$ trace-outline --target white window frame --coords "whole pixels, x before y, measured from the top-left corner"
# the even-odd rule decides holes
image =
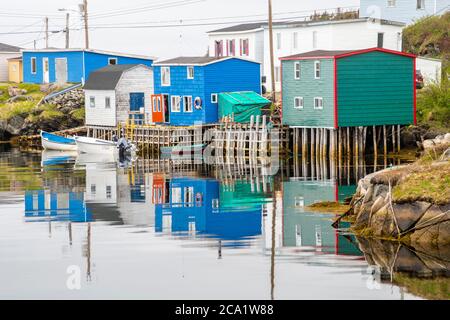
[[[417,0],[417,3],[416,10],[425,10],[425,0]]]
[[[36,74],[37,72],[37,58],[35,57],[31,57],[30,64],[31,70],[31,74]],[[34,64],[34,69],[33,67]]]
[[[314,60],[314,78],[317,79],[321,79],[321,62],[320,60],[316,60],[315,62]]]
[[[193,111],[193,101],[192,96],[183,96],[183,112],[188,113],[192,113]],[[187,98],[189,102],[190,100],[190,110],[187,109],[186,98]]]
[[[294,63],[294,79],[296,80],[300,80],[301,78],[301,66],[300,61],[298,61]]]
[[[105,98],[105,109],[110,109],[111,107],[111,97],[107,96]]]
[[[116,57],[109,57],[108,60],[108,65],[117,65],[118,63],[118,58]],[[114,59],[115,63],[116,64],[111,64],[111,60],[112,62]]]
[[[191,80],[194,79],[195,75],[195,71],[194,66],[187,66],[187,79]],[[190,70],[192,70],[192,77],[190,71]]]
[[[292,48],[295,49],[293,50],[298,49],[298,32],[293,32],[292,37]]]
[[[248,38],[243,38],[245,39],[240,39],[240,43],[241,51],[242,52],[241,56],[249,56],[249,45],[250,43]]]
[[[387,6],[388,8],[392,8],[396,7],[396,0],[387,0]]]
[[[276,34],[277,50],[281,50],[282,46],[282,34],[280,33],[276,33]]]
[[[181,112],[181,97],[179,96],[171,96],[171,112],[177,113]],[[174,107],[177,106],[177,108]]]
[[[171,86],[171,72],[170,67],[161,67],[161,85],[162,87],[166,87]],[[164,74],[166,74],[166,82],[164,82]]]
[[[211,103],[216,104],[218,103],[218,95],[217,93],[213,93],[212,95],[211,93]]]
[[[317,110],[323,110],[323,105],[324,107],[323,101],[323,97],[314,97],[314,109]],[[316,101],[320,101],[320,105],[319,103],[320,106],[316,106]]]
[[[96,101],[95,96],[90,96],[90,101],[89,99],[90,104],[90,108],[95,108],[96,106]]]
[[[304,107],[304,98],[302,97],[294,97],[294,109],[303,109]],[[297,107],[297,102],[300,102],[298,106]]]

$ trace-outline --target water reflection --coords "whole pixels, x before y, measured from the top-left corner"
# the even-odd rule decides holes
[[[287,162],[282,162],[282,169],[275,177],[268,174],[271,170],[264,166],[241,162],[214,167],[192,163],[174,163],[167,159],[140,159],[121,165],[111,159],[95,159],[57,153],[25,154],[14,149],[0,154],[0,218],[11,225],[5,208],[11,204],[12,194],[23,194],[20,206],[25,218],[25,227],[20,220],[10,234],[40,230],[40,226],[47,226],[46,233],[52,242],[41,246],[47,256],[52,256],[54,245],[61,244],[64,248],[64,256],[72,257],[73,263],[82,265],[85,282],[95,287],[96,298],[121,296],[119,290],[111,287],[98,279],[107,278],[112,287],[118,277],[132,278],[131,284],[122,284],[121,290],[129,292],[129,297],[147,297],[152,286],[169,290],[167,298],[184,298],[164,287],[166,282],[199,298],[325,298],[347,298],[355,296],[369,298],[405,298],[401,290],[392,291],[393,277],[388,284],[383,270],[379,280],[367,269],[369,265],[380,265],[379,254],[370,253],[375,244],[356,238],[344,230],[350,225],[342,222],[339,231],[331,227],[333,215],[309,212],[307,206],[318,201],[341,201],[351,195],[356,188],[356,176],[334,178],[302,176],[302,170]],[[197,280],[201,285],[196,289],[185,283],[176,281],[176,272],[166,265],[159,267],[158,260],[170,261],[168,265],[181,268],[183,277],[199,272]],[[5,263],[16,260],[16,256],[0,245],[0,255]],[[228,284],[249,284],[240,290],[249,294],[240,296]],[[137,271],[139,264],[158,271],[149,277],[148,270]],[[372,290],[368,284],[371,278],[380,284],[379,291]],[[151,281],[141,294],[133,295],[147,280]],[[212,282],[218,286],[207,295],[202,295]],[[391,275],[408,269],[404,267],[391,270]],[[49,261],[55,266],[63,262],[64,258]],[[77,262],[75,254],[80,248],[82,260]],[[120,274],[112,272],[116,265],[120,265]],[[43,236],[39,233],[33,241],[40,242]],[[389,257],[394,256],[393,250],[386,249]],[[449,275],[440,271],[432,276]],[[346,293],[346,286],[351,286],[353,291]],[[33,242],[29,242],[29,249],[34,250]],[[211,278],[205,275],[212,273],[217,276]],[[50,288],[47,296],[54,297]],[[212,265],[211,259],[220,264]],[[415,298],[407,293],[406,298]],[[442,268],[448,271],[448,264]]]

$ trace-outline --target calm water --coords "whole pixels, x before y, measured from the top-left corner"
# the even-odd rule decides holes
[[[397,272],[389,272],[373,258],[372,244],[358,239],[344,231],[348,225],[342,224],[339,232],[331,227],[333,215],[308,212],[305,206],[320,200],[344,200],[356,189],[354,177],[347,176],[334,179],[315,179],[291,176],[302,170],[285,163],[281,172],[274,176],[266,175],[267,170],[256,165],[249,167],[224,165],[216,167],[173,164],[162,160],[139,160],[129,164],[95,163],[99,158],[77,158],[66,154],[26,153],[4,147],[0,155],[0,299],[28,298],[51,299],[336,299],[412,299],[428,297],[398,283],[394,277]],[[442,278],[438,289],[446,294],[447,278]],[[408,264],[395,266],[395,271],[411,269]]]

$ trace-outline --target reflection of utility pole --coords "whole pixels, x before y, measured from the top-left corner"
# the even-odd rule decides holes
[[[86,250],[87,266],[87,281],[91,282],[91,223],[88,223],[87,236],[87,246]]]
[[[275,248],[276,244],[275,240],[276,232],[276,197],[275,195],[273,202],[272,223],[272,239],[271,248],[271,299],[274,300],[275,279]]]
[[[268,16],[269,22],[269,35],[270,55],[271,76],[271,84],[272,94],[271,92],[272,98],[272,102],[276,103],[275,82],[275,75],[274,58],[274,54],[273,33],[272,12],[272,0],[268,0],[269,12],[269,18]]]
[[[222,260],[222,242],[223,241],[219,240],[218,256],[219,261],[221,258]]]
[[[68,229],[69,233],[69,243],[71,247],[73,242],[72,233],[72,226],[71,222],[69,222],[68,227],[69,231]]]

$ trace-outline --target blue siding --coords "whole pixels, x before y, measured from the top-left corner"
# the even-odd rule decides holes
[[[161,66],[155,66],[154,71],[155,94],[169,94],[169,104],[171,103],[171,96],[192,96],[193,102],[196,97],[202,98],[202,110],[196,110],[193,106],[193,111],[188,113],[183,112],[183,101],[181,102],[181,112],[172,112],[169,105],[170,114],[170,125],[192,125],[197,122],[206,123],[214,123],[218,122],[218,103],[211,103],[211,94],[215,93],[239,91],[250,91],[261,92],[261,86],[260,65],[257,63],[236,59],[231,59],[203,66],[194,66],[194,79],[187,79],[187,66],[170,66],[171,78],[171,86],[161,86]]]
[[[67,58],[68,78],[68,82],[75,83],[81,82],[84,77],[86,81],[91,72],[92,72],[108,65],[108,58],[117,58],[119,64],[143,64],[148,66],[152,66],[153,60],[141,59],[89,52],[79,51],[69,51],[51,52],[39,51],[35,52],[31,51],[23,51],[23,77],[25,83],[34,83],[39,84],[43,83],[43,58],[49,58],[49,82],[52,83],[56,81],[55,66],[55,58]],[[31,58],[36,56],[36,74],[32,74],[31,69]]]
[[[425,9],[417,9],[417,0],[396,0],[396,4],[395,7],[388,7],[388,0],[361,0],[360,3],[361,7],[360,14],[361,17],[372,17],[401,22],[409,24],[425,16],[434,15],[435,5],[436,4],[437,13],[443,13],[443,9],[450,6],[450,0],[425,0]]]

